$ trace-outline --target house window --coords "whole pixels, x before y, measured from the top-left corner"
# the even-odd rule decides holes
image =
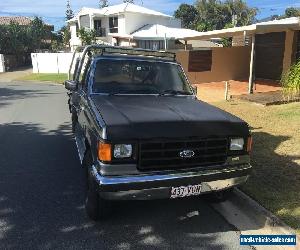
[[[109,29],[110,33],[118,33],[118,17],[109,17]]]
[[[100,30],[101,28],[101,20],[94,20],[94,29],[96,30]]]
[[[94,20],[94,29],[96,32],[96,36],[98,37],[102,37],[106,36],[105,28],[103,28],[101,27],[102,23],[101,25],[101,20]]]
[[[163,40],[158,40],[154,41],[150,40],[138,40],[136,41],[137,43],[137,47],[140,48],[154,50],[163,50],[165,45]]]
[[[83,15],[79,17],[80,26],[81,28],[85,28],[89,29],[91,28],[90,25],[90,16],[88,15]]]
[[[198,51],[190,51],[189,54],[189,58],[188,71],[191,72],[196,72],[211,71],[212,61],[212,51],[210,50],[200,50]]]

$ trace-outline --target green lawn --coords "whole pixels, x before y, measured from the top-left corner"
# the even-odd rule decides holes
[[[32,74],[19,78],[18,80],[25,80],[36,81],[49,81],[57,83],[61,83],[61,84],[68,78],[67,74],[62,73],[60,74],[45,73],[41,73],[39,74]]]
[[[241,189],[292,227],[300,234],[300,103],[294,103],[275,106],[260,106],[252,103],[237,101],[215,103],[213,104],[243,119],[248,122],[252,129],[254,143],[251,160],[254,170],[252,176],[246,184],[241,187]]]

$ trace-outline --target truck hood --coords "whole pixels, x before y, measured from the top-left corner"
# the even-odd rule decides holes
[[[109,96],[93,95],[91,98],[96,106],[106,125],[106,139],[114,141],[133,140],[163,138],[207,137],[248,136],[249,132],[248,125],[240,119],[228,113],[206,103],[195,99],[193,97],[173,96],[130,96],[126,95],[118,96]]]

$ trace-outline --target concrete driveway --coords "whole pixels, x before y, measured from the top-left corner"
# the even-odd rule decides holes
[[[66,103],[67,99],[66,92],[62,86],[42,83],[12,83],[0,83],[0,249],[249,249],[239,246],[239,233],[219,214],[206,202],[200,198],[139,202],[119,202],[115,204],[115,210],[110,219],[102,223],[95,223],[90,221],[85,214],[84,203],[83,177],[70,127],[70,116],[68,112]]]
[[[29,75],[32,73],[32,68],[30,67],[23,67],[16,69],[16,70],[3,73],[0,73],[0,84],[1,82],[4,83],[11,82],[18,79],[19,78]]]

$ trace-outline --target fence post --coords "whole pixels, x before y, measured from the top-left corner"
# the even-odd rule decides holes
[[[59,57],[57,52],[57,72],[59,76]]]
[[[228,99],[228,95],[230,86],[228,81],[226,81],[225,84],[225,98],[226,102]]]
[[[0,73],[6,72],[5,71],[4,55],[3,54],[0,54]]]
[[[39,74],[40,73],[39,70],[39,60],[38,55],[40,54],[36,53],[32,53],[32,59],[35,58],[36,64],[37,73]]]

